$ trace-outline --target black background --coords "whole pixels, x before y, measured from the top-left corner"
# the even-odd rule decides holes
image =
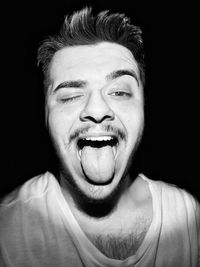
[[[60,27],[66,13],[70,13],[87,5],[93,7],[95,13],[107,9],[116,12],[126,13],[131,18],[133,23],[142,27],[144,34],[147,68],[147,84],[145,89],[146,99],[146,125],[143,142],[141,149],[141,171],[150,178],[169,182],[187,190],[200,199],[198,179],[199,151],[198,145],[199,103],[198,59],[199,49],[197,42],[199,33],[197,25],[198,17],[195,13],[195,7],[181,6],[176,7],[168,2],[160,6],[142,1],[123,1],[119,2],[99,1],[94,5],[94,1],[61,1],[26,1],[26,3],[16,3],[6,2],[1,7],[1,62],[1,125],[1,155],[2,169],[0,183],[0,192],[2,196],[30,178],[43,172],[50,168],[53,160],[44,124],[44,101],[41,71],[37,69],[36,57],[38,45],[45,37],[56,32]]]

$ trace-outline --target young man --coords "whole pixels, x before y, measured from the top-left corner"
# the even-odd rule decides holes
[[[94,18],[90,9],[86,8],[66,18],[61,33],[44,41],[38,52],[38,63],[43,65],[45,79],[46,109],[46,123],[60,163],[60,170],[57,178],[48,172],[30,180],[12,194],[6,197],[1,206],[1,260],[4,266],[67,266],[74,267],[85,266],[89,267],[96,266],[173,266],[181,267],[198,266],[200,238],[200,208],[196,200],[188,193],[174,186],[158,181],[153,181],[140,174],[136,177],[129,171],[134,154],[141,139],[144,125],[144,103],[143,90],[145,81],[143,48],[141,30],[130,23],[124,15],[102,12]]]

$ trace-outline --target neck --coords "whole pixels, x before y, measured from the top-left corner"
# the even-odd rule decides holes
[[[84,193],[77,189],[77,187],[72,184],[68,182],[68,178],[62,173],[60,173],[60,182],[61,186],[64,196],[67,200],[68,204],[69,204],[71,209],[74,210],[78,211],[84,214],[87,216],[95,218],[102,218],[108,216],[114,212],[118,205],[122,197],[122,196],[126,195],[126,193],[128,190],[131,184],[130,177],[128,176],[124,177],[120,182],[114,191],[108,196],[102,199],[92,199],[84,194]]]

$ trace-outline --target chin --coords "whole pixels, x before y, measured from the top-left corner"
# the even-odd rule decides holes
[[[106,216],[107,215],[111,213],[114,209],[124,187],[123,188],[124,181],[127,179],[122,178],[117,182],[112,182],[111,184],[105,185],[97,185],[87,184],[87,189],[82,190],[80,187],[76,186],[76,197],[75,201],[79,210],[80,210],[91,216],[98,217]],[[115,177],[113,180],[114,181]]]
[[[114,177],[112,181],[112,182],[109,183],[104,185],[97,185],[89,183],[88,182],[83,190],[82,190],[87,197],[91,199],[102,201],[108,197],[110,197],[108,196],[114,193],[118,185],[119,184],[115,182]]]

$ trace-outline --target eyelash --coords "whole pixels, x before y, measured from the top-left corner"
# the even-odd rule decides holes
[[[65,103],[74,101],[79,98],[83,96],[84,95],[77,95],[77,96],[62,98],[61,97],[60,102]]]
[[[131,93],[123,91],[115,91],[109,94],[111,95],[116,94],[113,96],[120,97],[130,97],[133,95]]]

